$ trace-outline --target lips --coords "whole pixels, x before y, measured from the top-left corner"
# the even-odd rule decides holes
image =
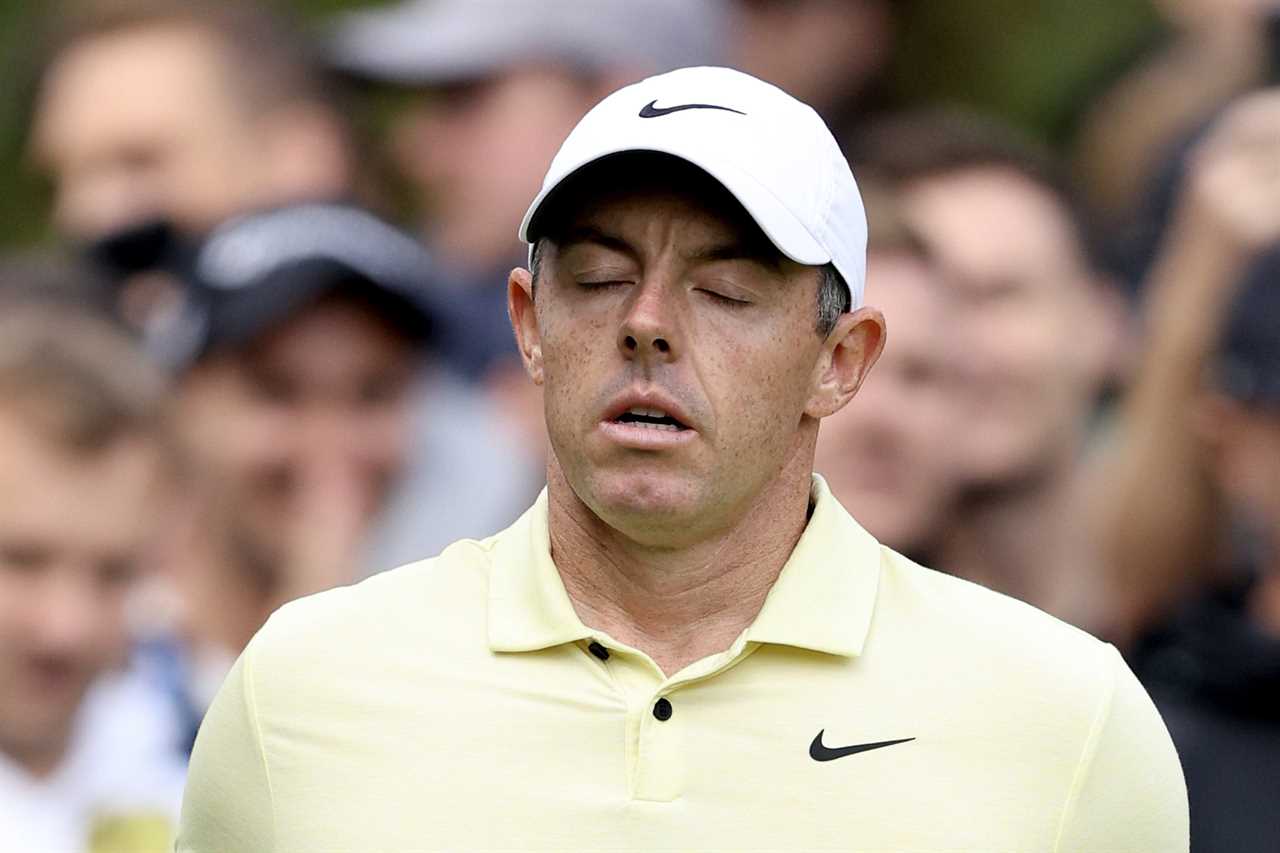
[[[654,451],[673,449],[695,439],[698,433],[695,425],[684,409],[663,393],[656,390],[626,392],[613,401],[606,410],[599,424],[600,431],[611,443],[635,450]]]
[[[678,404],[656,391],[649,392],[628,392],[612,402],[605,412],[601,422],[623,424],[639,428],[673,432],[693,430],[690,419]]]

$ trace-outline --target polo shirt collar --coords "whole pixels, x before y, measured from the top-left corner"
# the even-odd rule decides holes
[[[835,500],[821,476],[814,474],[811,489],[813,511],[806,528],[746,635],[747,642],[780,644],[841,656],[860,655],[870,625],[879,580],[880,546]],[[513,526],[495,538],[489,588],[488,633],[490,649],[499,652],[534,651],[593,637],[593,632],[579,620],[550,555],[547,494],[545,489],[534,504]]]
[[[548,518],[548,496],[545,487],[532,507],[513,525],[496,538],[490,572],[488,619],[489,647],[495,652],[518,652],[535,651],[591,637],[592,633],[579,619],[551,557]]]
[[[880,544],[841,507],[821,476],[814,473],[811,488],[812,513],[804,531],[767,596],[761,610],[747,632],[747,642],[779,644],[846,657],[860,655],[870,626],[878,588],[881,554]]]

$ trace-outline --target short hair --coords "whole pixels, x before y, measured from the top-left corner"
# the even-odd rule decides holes
[[[228,82],[236,88],[239,101],[252,111],[265,112],[293,103],[314,103],[337,110],[334,84],[316,49],[302,34],[295,22],[267,4],[236,0],[88,0],[69,6],[51,21],[37,66],[37,80],[43,79],[59,58],[77,46],[92,39],[133,30],[156,27],[188,28],[210,36],[227,54]]]
[[[1104,264],[1101,243],[1085,204],[1053,152],[1018,129],[999,120],[971,111],[935,108],[902,113],[872,122],[851,138],[846,146],[857,174],[869,173],[897,188],[976,169],[997,168],[1012,171],[1050,195],[1065,213],[1089,264]]]
[[[122,328],[104,316],[61,300],[0,298],[0,408],[16,415],[49,441],[69,451],[87,455],[97,454],[128,437],[164,438],[163,422],[167,383],[161,371],[149,361],[132,338]]]

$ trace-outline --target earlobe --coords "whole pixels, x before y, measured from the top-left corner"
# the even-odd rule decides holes
[[[536,385],[542,385],[544,377],[541,342],[533,296],[533,285],[530,271],[517,267],[509,274],[508,289],[508,313],[526,372]]]
[[[842,317],[824,343],[823,351],[816,369],[814,392],[805,413],[816,420],[834,414],[851,401],[882,352],[886,336],[885,321],[879,309],[864,307]]]

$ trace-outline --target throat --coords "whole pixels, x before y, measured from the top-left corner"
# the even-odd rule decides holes
[[[727,650],[738,636],[752,624],[806,526],[809,506],[808,484],[784,498],[773,492],[759,496],[747,513],[727,529],[685,548],[667,548],[645,545],[598,518],[552,470],[549,480],[551,554],[577,615],[585,626],[605,633],[647,654],[667,676],[702,658]]]

